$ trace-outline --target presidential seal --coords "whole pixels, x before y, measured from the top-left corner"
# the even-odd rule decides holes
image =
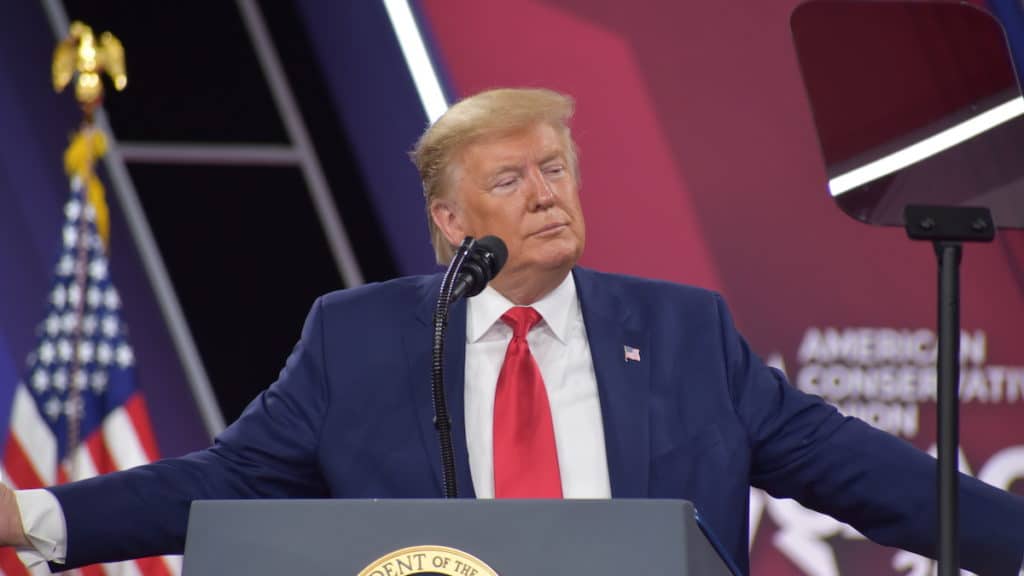
[[[432,545],[421,545],[396,550],[374,561],[360,572],[357,576],[403,576],[415,574],[433,574],[449,576],[499,576],[496,572],[479,559],[463,551],[448,547]]]

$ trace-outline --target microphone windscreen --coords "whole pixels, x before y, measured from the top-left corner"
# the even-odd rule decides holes
[[[497,275],[506,262],[508,257],[508,251],[504,242],[498,237],[492,235],[480,238],[477,242],[478,249],[483,249],[483,251],[492,255],[491,262],[491,278]]]

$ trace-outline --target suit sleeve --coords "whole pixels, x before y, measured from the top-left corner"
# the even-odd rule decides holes
[[[752,451],[752,484],[779,498],[793,498],[808,507],[847,522],[874,541],[932,557],[937,557],[938,516],[937,503],[937,460],[904,441],[879,430],[858,419],[844,416],[821,398],[804,393],[789,384],[780,372],[764,365],[738,333],[723,300],[716,295],[730,391],[736,412],[747,430]],[[1019,574],[1024,546],[1024,499],[960,474],[961,562],[964,568],[986,575]]]
[[[328,495],[317,461],[323,418],[330,401],[325,371],[322,300],[317,301],[307,318],[301,336],[278,380],[251,402],[239,419],[218,436],[212,447],[196,453],[50,489],[60,502],[67,522],[67,563],[52,568],[67,569],[87,564],[183,552],[191,501],[201,499],[320,497]]]

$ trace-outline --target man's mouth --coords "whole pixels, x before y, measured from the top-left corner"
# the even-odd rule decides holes
[[[542,236],[555,235],[568,226],[568,224],[564,223],[553,223],[544,226],[540,229],[533,233],[532,236]]]

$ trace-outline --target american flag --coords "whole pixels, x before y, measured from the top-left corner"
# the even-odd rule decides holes
[[[4,480],[16,489],[38,488],[129,468],[158,459],[158,452],[143,397],[135,385],[134,368],[135,359],[121,315],[121,299],[110,278],[104,243],[97,232],[94,207],[84,199],[83,184],[77,176],[71,182],[71,195],[64,208],[61,248],[54,273],[45,316],[38,329],[38,342],[28,358],[24,379],[16,386],[9,429],[2,460]],[[80,569],[82,574],[168,575],[180,573],[180,557],[158,557]],[[9,575],[50,573],[44,563],[29,571],[9,548],[0,551],[0,571]]]
[[[640,354],[640,350],[634,347],[626,345],[624,348],[624,361],[627,362],[632,361],[639,362],[641,361]]]

